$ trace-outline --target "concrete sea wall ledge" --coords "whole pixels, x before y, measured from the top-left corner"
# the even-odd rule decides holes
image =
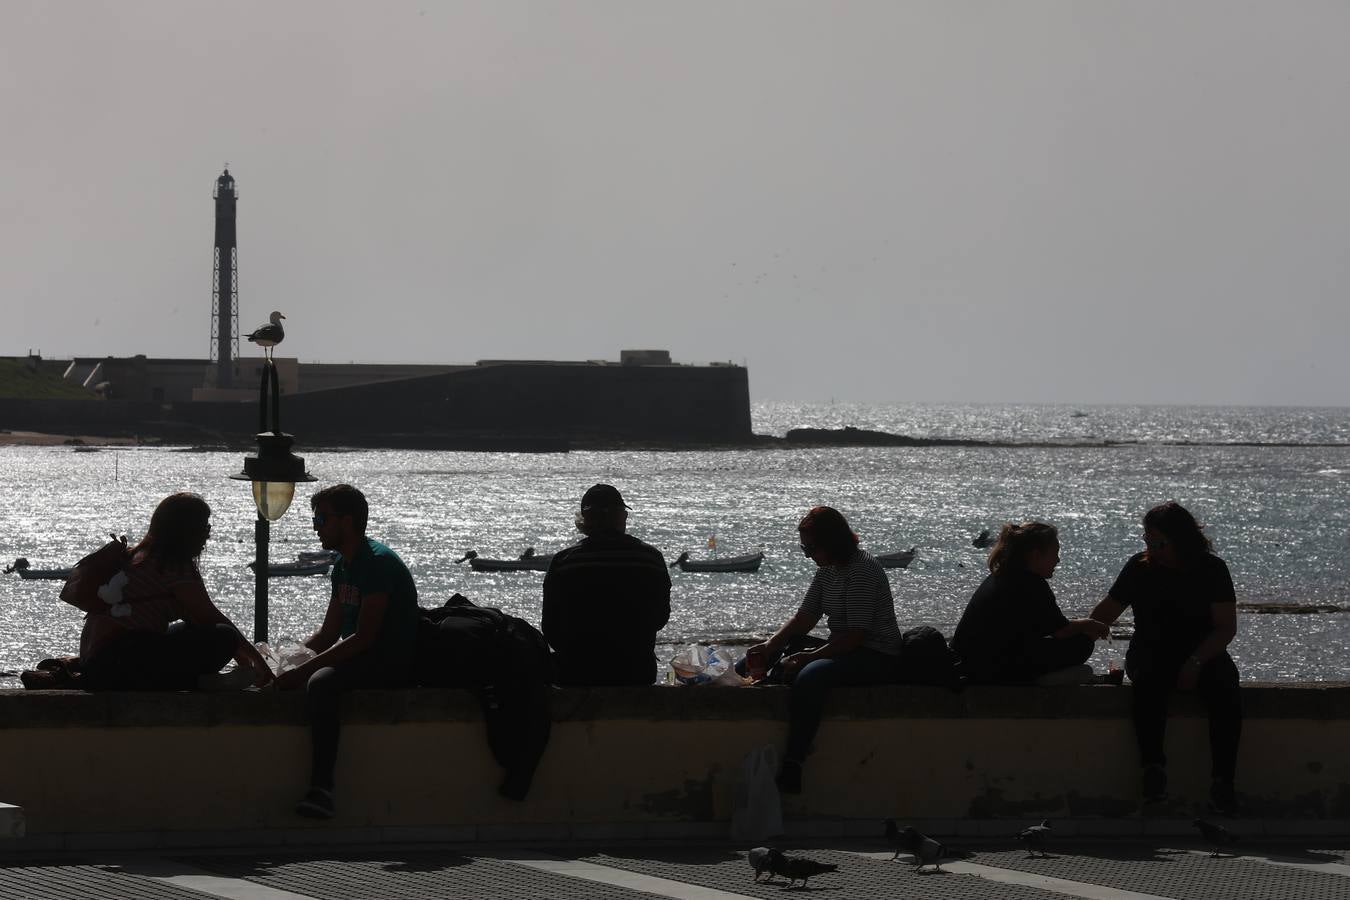
[[[786,730],[787,688],[654,687],[555,690],[553,735],[528,799],[518,803],[497,797],[501,772],[488,753],[479,706],[470,692],[429,689],[354,692],[348,699],[338,773],[338,817],[315,824],[292,814],[309,772],[309,738],[301,695],[251,692],[228,694],[97,694],[16,691],[0,693],[0,801],[23,807],[28,833],[10,849],[91,846],[185,845],[337,840],[591,839],[726,835],[745,754],[765,744],[781,746]],[[790,833],[872,833],[883,816],[946,825],[945,833],[1005,832],[1010,821],[1052,816],[1061,830],[1147,832],[1151,823],[1188,821],[1207,797],[1209,765],[1206,721],[1194,696],[1175,700],[1167,746],[1173,799],[1152,818],[1140,819],[1138,770],[1129,715],[1130,687],[1097,686],[1061,688],[977,687],[957,693],[933,687],[879,686],[836,690],[805,773],[805,791],[783,802]],[[1244,685],[1245,723],[1238,779],[1246,817],[1294,833],[1342,831],[1350,817],[1350,685],[1343,684]]]

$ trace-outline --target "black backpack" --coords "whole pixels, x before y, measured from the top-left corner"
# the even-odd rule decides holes
[[[552,663],[547,642],[539,631],[523,619],[509,615],[495,608],[480,607],[456,593],[440,608],[421,611],[415,665],[416,682],[426,686],[470,688],[527,682],[550,683],[553,679]]]
[[[930,626],[924,625],[912,628],[902,633],[897,678],[899,683],[955,687],[958,682],[956,668],[956,658],[940,631]]]

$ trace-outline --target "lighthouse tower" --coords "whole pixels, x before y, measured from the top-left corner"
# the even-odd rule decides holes
[[[227,167],[217,179],[213,196],[215,200],[215,232],[212,295],[210,357],[215,366],[215,387],[227,389],[233,387],[233,360],[239,356],[238,280],[236,236],[236,207],[238,195],[234,180]]]

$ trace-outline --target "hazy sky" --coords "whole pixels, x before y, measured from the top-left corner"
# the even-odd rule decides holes
[[[464,362],[485,358],[617,359],[620,348],[669,348],[678,361],[746,361],[754,399],[1350,404],[1350,247],[1350,4],[1339,2],[745,2],[173,2],[4,2],[0,7],[0,303],[0,354],[207,356],[215,178],[227,160],[239,184],[240,320],[245,334],[278,308],[288,316],[285,353],[303,360]]]

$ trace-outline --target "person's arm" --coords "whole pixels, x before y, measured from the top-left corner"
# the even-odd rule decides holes
[[[1216,561],[1216,571],[1214,575],[1213,598],[1210,606],[1212,628],[1184,664],[1178,678],[1177,687],[1182,690],[1192,690],[1198,683],[1200,671],[1206,663],[1224,652],[1236,635],[1237,625],[1235,592],[1231,578],[1226,566],[1222,561]]]
[[[322,668],[342,663],[373,647],[381,631],[389,603],[389,596],[386,592],[362,595],[356,631],[350,636],[335,642],[299,666],[278,676],[277,682],[279,687],[290,688],[304,685],[312,674]],[[324,625],[328,625],[329,616],[326,615]]]
[[[336,643],[340,635],[343,616],[342,606],[337,597],[337,591],[333,590],[324,617],[318,630],[302,643],[317,654],[325,651]]]
[[[817,623],[820,617],[820,613],[799,610],[766,641],[751,647],[747,652],[754,651],[761,652],[766,659],[771,659],[780,654],[790,638],[796,635],[808,633]]]
[[[1096,640],[1104,639],[1109,636],[1110,631],[1107,623],[1095,617],[1097,610],[1102,608],[1100,602],[1091,617],[1083,619],[1068,620],[1063,626],[1052,633],[1054,638],[1062,639],[1081,634],[1086,634]]]
[[[184,618],[191,623],[201,625],[225,624],[233,630],[236,636],[234,659],[240,666],[252,669],[255,674],[255,685],[264,686],[275,680],[271,669],[251,641],[246,638],[233,623],[211,600],[200,578],[193,578],[174,585],[172,589],[183,610]]]
[[[1115,622],[1124,611],[1125,606],[1109,594],[1096,605],[1090,614],[1089,618],[1107,627]]]

